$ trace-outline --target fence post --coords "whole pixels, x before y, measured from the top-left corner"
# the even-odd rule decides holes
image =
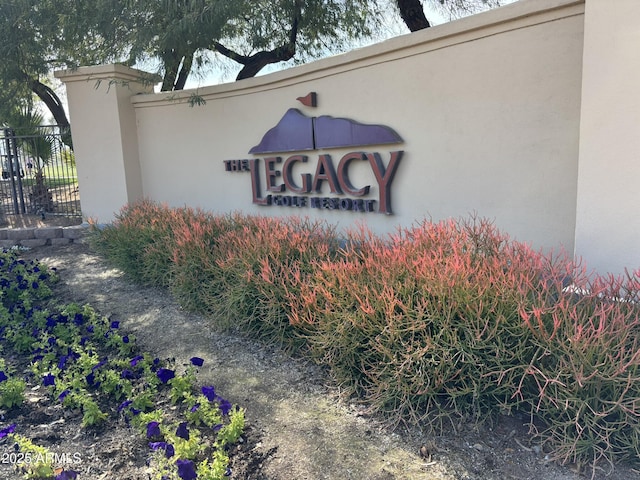
[[[112,221],[116,212],[124,205],[142,198],[144,194],[139,159],[135,113],[130,101],[131,96],[141,93],[152,93],[154,84],[159,80],[156,76],[120,65],[103,65],[55,72],[55,76],[65,83],[69,105],[69,110],[83,216],[105,223]]]
[[[588,268],[620,274],[626,268],[636,269],[640,266],[640,138],[637,131],[640,124],[640,57],[637,52],[640,41],[640,2],[636,0],[586,0],[585,8],[582,97],[581,111],[575,247],[575,253],[586,261]]]
[[[20,169],[18,153],[16,142],[16,135],[14,130],[10,128],[4,128],[3,133],[5,144],[5,148],[9,180],[11,187],[11,196],[15,214],[22,214],[26,213],[26,208],[24,198],[24,193],[22,187],[22,180],[20,174]]]

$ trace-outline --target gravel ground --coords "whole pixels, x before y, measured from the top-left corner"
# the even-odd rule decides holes
[[[549,461],[543,450],[532,443],[527,434],[528,418],[506,417],[498,419],[493,427],[479,430],[463,425],[437,436],[417,428],[410,431],[394,432],[385,428],[381,422],[364,414],[357,404],[339,400],[339,393],[320,368],[303,360],[291,358],[280,352],[238,335],[217,332],[209,319],[186,312],[177,305],[166,291],[131,284],[121,271],[111,267],[85,244],[73,244],[61,247],[43,247],[22,253],[25,257],[38,259],[49,266],[57,268],[61,281],[56,287],[56,295],[64,302],[88,303],[102,314],[121,321],[121,328],[135,335],[141,348],[162,357],[174,357],[179,365],[195,355],[206,359],[198,377],[204,383],[213,384],[224,397],[245,408],[248,428],[246,439],[234,461],[234,478],[282,480],[360,479],[364,480],[421,479],[469,479],[486,480],[531,479],[576,480],[591,477],[623,480],[640,479],[639,473],[626,466],[619,466],[612,472],[577,472],[574,465],[559,466]]]

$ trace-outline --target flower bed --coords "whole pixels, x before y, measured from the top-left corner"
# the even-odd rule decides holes
[[[50,301],[50,284],[56,280],[55,273],[36,262],[27,262],[6,251],[0,254],[0,324],[2,355],[0,359],[0,406],[6,410],[0,432],[0,441],[14,443],[14,453],[4,463],[12,463],[25,478],[63,480],[83,477],[73,466],[81,452],[70,455],[50,451],[26,436],[27,426],[11,421],[17,412],[44,407],[24,401],[25,392],[43,388],[47,391],[45,409],[61,417],[48,425],[75,415],[81,416],[82,428],[101,434],[101,426],[107,422],[127,424],[145,441],[152,478],[181,479],[221,479],[230,474],[228,448],[239,439],[244,427],[244,411],[232,405],[218,394],[212,386],[196,387],[196,372],[204,360],[194,356],[189,366],[180,371],[171,361],[158,359],[138,350],[134,337],[120,331],[118,321],[100,317],[91,307],[74,305],[58,306]]]

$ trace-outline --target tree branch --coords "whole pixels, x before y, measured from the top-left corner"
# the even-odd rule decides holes
[[[175,83],[174,90],[183,90],[187,79],[192,67],[194,52],[190,52],[184,56],[182,62],[180,70]]]
[[[37,80],[38,79],[29,78],[29,87],[45,104],[53,116],[56,122],[60,127],[67,128],[69,127],[69,122],[61,101],[55,92],[51,88]]]
[[[60,128],[62,133],[61,139],[69,148],[73,149],[72,140],[70,130],[70,124],[62,103],[60,99],[52,89],[38,80],[30,77],[24,74],[30,88],[45,104],[53,116],[55,121]]]
[[[430,24],[426,17],[420,0],[395,0],[402,19],[411,32],[413,32],[430,27]]]
[[[175,50],[169,50],[162,53],[162,58],[165,71],[161,88],[161,91],[172,91],[174,88],[180,65],[180,59]]]
[[[184,54],[178,52],[178,50],[174,49],[163,52],[162,57],[165,70],[161,91],[168,91],[183,90],[188,76],[191,71],[195,51],[191,49],[187,48]]]
[[[236,77],[237,80],[254,77],[262,68],[269,64],[289,60],[295,55],[297,38],[300,18],[301,14],[301,6],[298,0],[292,21],[292,26],[287,43],[268,51],[261,51],[249,56],[242,55],[236,52],[231,50],[218,42],[213,42],[213,46],[219,53],[244,66]]]

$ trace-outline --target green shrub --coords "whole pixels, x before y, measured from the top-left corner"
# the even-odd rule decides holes
[[[300,343],[289,325],[286,295],[295,295],[297,287],[312,270],[311,264],[318,258],[327,258],[330,252],[337,250],[334,230],[324,223],[295,218],[276,219],[257,216],[213,216],[202,211],[188,208],[170,209],[145,200],[123,208],[112,225],[93,232],[93,244],[111,261],[134,279],[146,284],[168,286],[176,299],[188,310],[209,314],[223,328],[238,328],[252,332],[265,340],[292,347]]]
[[[300,351],[307,351],[330,371],[338,384],[396,423],[456,424],[461,417],[480,421],[499,412],[525,411],[543,423],[532,422],[532,431],[558,461],[592,465],[640,455],[640,339],[640,270],[623,278],[586,276],[585,270],[567,257],[543,254],[509,238],[486,219],[475,219],[422,223],[382,239],[364,228],[350,231],[341,250],[334,230],[324,223],[294,217],[281,219],[239,215],[215,216],[193,209],[170,209],[145,202],[125,207],[114,224],[96,233],[96,244],[119,266],[143,282],[167,286],[185,308],[209,314],[215,324],[250,332],[258,338]]]
[[[327,259],[335,249],[336,241],[334,231],[323,222],[316,222],[293,217],[281,219],[257,217],[236,218],[236,223],[240,228],[231,229],[222,236],[219,242],[215,294],[204,300],[213,314],[228,325],[233,325],[262,339],[289,348],[295,349],[300,347],[300,340],[289,322],[289,297],[297,295],[299,290],[313,270],[313,264],[320,258]]]
[[[525,246],[511,241],[486,221],[448,222],[425,223],[384,240],[365,230],[353,232],[348,243],[356,247],[345,249],[342,260],[320,262],[314,275],[291,305],[293,322],[306,332],[313,355],[329,367],[336,380],[349,391],[365,398],[375,410],[389,414],[397,421],[416,423],[428,419],[441,421],[456,416],[472,416],[479,419],[499,409],[508,410],[520,407],[518,399],[512,398],[512,382],[522,371],[533,349],[526,344],[529,333],[522,329],[518,309],[545,269],[543,258]]]
[[[529,402],[531,413],[542,420],[545,427],[537,433],[553,450],[554,457],[561,461],[594,466],[604,461],[611,462],[623,459],[636,459],[640,454],[640,340],[640,270],[634,273],[619,277],[580,278],[571,289],[565,289],[552,304],[541,299],[530,309],[521,311],[524,326],[532,333],[531,343],[537,347],[520,383],[527,392],[518,391]]]
[[[172,225],[175,239],[175,244],[170,252],[172,277],[171,291],[178,301],[186,308],[193,311],[204,313],[212,313],[211,307],[218,295],[223,284],[221,278],[224,272],[219,263],[221,256],[221,251],[224,247],[222,238],[227,231],[235,225],[231,217],[210,217],[201,212],[185,209]]]
[[[94,227],[90,233],[90,241],[97,250],[104,254],[107,259],[136,281],[146,284],[168,286],[171,262],[170,251],[173,238],[171,226],[178,212],[165,205],[157,204],[148,200],[143,200],[123,207],[116,217],[115,222],[100,229]]]

